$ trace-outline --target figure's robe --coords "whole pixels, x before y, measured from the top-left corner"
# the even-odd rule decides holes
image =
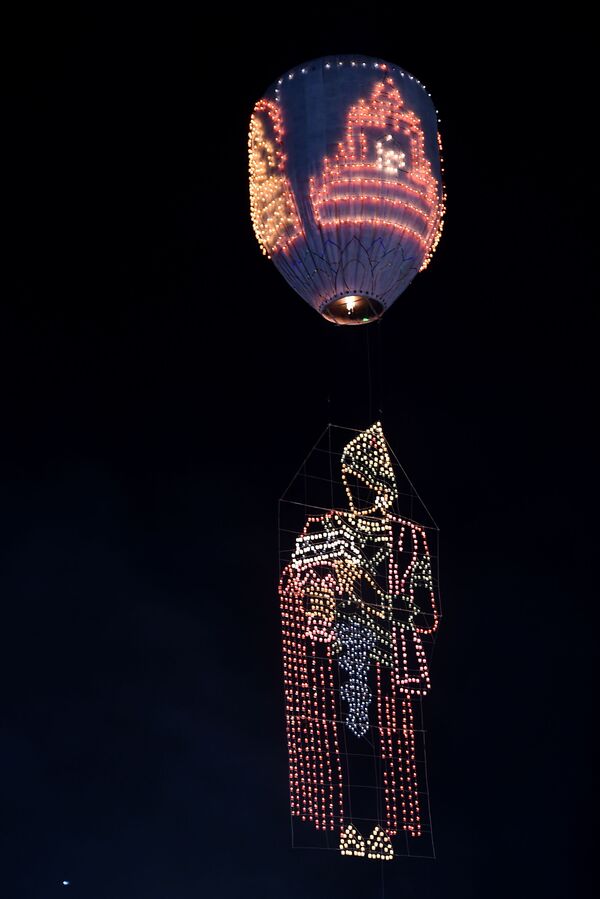
[[[427,693],[430,685],[427,659],[421,636],[434,632],[438,620],[429,550],[423,527],[383,512],[368,517],[349,512],[335,511],[309,521],[297,541],[292,560],[282,573],[280,588],[283,640],[287,738],[289,750],[291,813],[321,829],[337,830],[350,818],[347,800],[348,780],[341,751],[348,722],[348,704],[339,695],[346,674],[350,669],[343,659],[350,626],[368,634],[369,671],[375,694],[361,712],[368,715],[368,724],[377,734],[381,762],[384,820],[380,822],[390,837],[402,829],[415,837],[421,834],[413,702]],[[359,737],[363,724],[354,724],[354,735]]]

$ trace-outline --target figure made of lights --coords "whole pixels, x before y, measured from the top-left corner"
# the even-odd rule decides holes
[[[399,493],[381,424],[377,423],[352,439],[344,448],[340,465],[349,507],[308,519],[280,582],[287,730],[290,772],[291,814],[323,831],[338,831],[341,854],[388,860],[394,856],[392,838],[401,831],[414,838],[422,835],[413,704],[427,693],[431,682],[422,637],[436,630],[438,618],[429,551],[424,527],[391,513]],[[366,804],[357,803],[351,791],[353,762],[376,749],[379,787],[368,795]]]

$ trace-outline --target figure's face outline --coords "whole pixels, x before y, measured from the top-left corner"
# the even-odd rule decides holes
[[[359,473],[349,468],[344,467],[342,470],[342,477],[345,491],[352,514],[363,517],[379,513],[383,513],[388,512],[392,504],[392,500],[387,492],[381,492],[367,482],[365,478]],[[359,508],[357,500],[353,492],[352,486],[349,482],[349,475],[361,484],[359,486],[374,497],[373,503],[364,508]]]
[[[352,515],[364,517],[375,515],[379,516],[390,514],[394,502],[398,495],[395,475],[380,421],[359,433],[345,445],[341,458],[341,471],[343,484]]]

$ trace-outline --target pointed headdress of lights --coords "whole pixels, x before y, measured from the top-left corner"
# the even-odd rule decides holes
[[[381,423],[377,422],[349,442],[344,449],[342,457],[342,475],[350,505],[354,508],[355,499],[349,483],[350,476],[354,476],[368,488],[376,492],[374,506],[381,509],[389,508],[398,495],[397,485],[391,460]]]

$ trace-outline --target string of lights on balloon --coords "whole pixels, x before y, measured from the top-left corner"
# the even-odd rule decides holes
[[[291,816],[321,832],[338,832],[341,854],[389,861],[394,855],[392,840],[401,832],[411,840],[424,836],[414,706],[430,689],[430,678],[423,638],[434,633],[439,621],[426,528],[394,513],[391,508],[398,497],[396,477],[381,425],[377,423],[345,444],[341,457],[341,480],[349,507],[308,516],[282,574],[280,588]],[[345,733],[362,742],[369,731],[373,735],[381,766],[381,811],[369,833],[360,834],[361,820],[354,819],[351,810],[352,779]],[[363,505],[357,502],[356,483],[371,499]]]
[[[263,98],[256,104],[250,125],[249,144],[250,202],[251,218],[256,236],[264,254],[268,255],[279,250],[287,250],[291,241],[302,233],[302,228],[295,206],[294,198],[285,173],[286,157],[282,148],[284,132],[281,113],[277,103]],[[266,134],[269,124],[273,133],[270,140]]]
[[[425,154],[423,133],[417,116],[405,104],[392,79],[388,78],[385,82],[378,82],[368,103],[363,99],[349,111],[346,129],[346,145],[340,143],[338,154],[332,163],[326,156],[319,188],[315,178],[310,179],[310,192],[315,218],[321,225],[346,223],[357,224],[362,222],[396,228],[414,237],[426,252],[421,270],[427,266],[442,232],[444,203],[437,197],[437,183]],[[251,120],[249,143],[250,192],[251,216],[256,235],[264,255],[288,249],[303,232],[288,179],[285,175],[285,155],[282,148],[285,132],[278,104],[263,98],[256,105]],[[385,150],[382,141],[375,141],[375,158],[369,161],[370,149],[364,130],[368,127],[404,133],[410,140],[411,164],[407,170],[405,151]],[[360,214],[352,216],[345,215],[342,203],[357,204],[366,202],[407,211],[423,221],[424,229],[416,229],[401,218],[386,218],[379,213],[361,209]],[[395,176],[405,169],[406,182],[368,177],[373,170]],[[261,112],[265,112],[272,123],[274,141],[268,141]],[[336,186],[355,187],[361,191],[370,187],[371,193],[338,193]],[[422,208],[401,197],[410,193],[423,202]],[[393,133],[387,133],[384,140],[393,141]],[[356,146],[357,139],[361,145],[359,155]]]
[[[305,191],[296,183],[293,189],[286,173],[287,155],[282,86],[298,76],[311,76],[319,64],[305,65],[280,79],[269,102],[280,109],[276,139],[281,153],[274,165],[260,162],[269,154],[264,145],[264,131],[254,120],[276,113],[259,101],[252,117],[249,142],[252,220],[259,243],[297,292],[324,314],[335,298],[347,296],[348,314],[352,315],[358,294],[373,298],[386,308],[414,277],[428,265],[441,236],[446,196],[442,183],[433,174],[424,147],[422,122],[405,101],[398,79],[416,83],[428,97],[432,97],[420,81],[399,68],[377,61],[340,59],[322,66],[334,76],[345,67],[362,71],[375,69],[385,79],[375,83],[370,94],[348,108],[345,136],[334,159],[323,158],[321,173],[311,175]],[[367,137],[363,130],[368,126],[381,132]],[[442,167],[440,134],[434,131]]]
[[[438,183],[425,152],[424,136],[420,120],[406,105],[392,77],[376,83],[368,100],[362,98],[348,110],[344,142],[339,143],[337,153],[332,160],[325,156],[321,177],[310,179],[310,194],[316,220],[322,227],[362,223],[395,228],[414,239],[423,252],[422,270],[427,266],[442,227],[444,202],[438,195]],[[400,137],[407,139],[406,152],[395,149],[386,150],[383,145]],[[384,140],[373,139],[368,131],[385,132]],[[352,187],[354,191],[338,191],[339,182]],[[373,171],[379,171],[387,177],[373,178]],[[419,200],[419,205],[410,199],[411,195]]]

